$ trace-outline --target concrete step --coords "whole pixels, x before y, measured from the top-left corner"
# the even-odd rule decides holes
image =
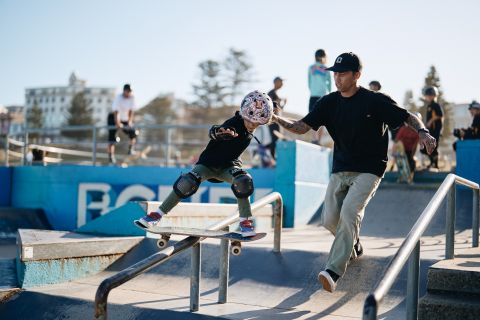
[[[480,248],[471,248],[467,249],[463,249],[462,252],[453,259],[440,261],[430,267],[428,273],[428,291],[433,293],[438,292],[465,293],[470,294],[473,296],[478,296],[480,301]]]
[[[16,237],[17,230],[21,228],[28,229],[52,229],[43,210],[39,209],[16,208],[8,207],[0,207],[0,238],[11,238],[15,239]]]
[[[418,320],[431,320],[429,319],[443,320],[459,319],[466,320],[476,320],[480,319],[480,300],[478,296],[472,296],[467,294],[449,293],[443,293],[439,294],[429,293],[420,299],[418,311]]]
[[[63,231],[20,229],[18,233],[17,242],[19,249],[17,269],[18,281],[22,288],[34,286],[61,282],[79,278],[102,271],[139,243],[144,237],[102,237]]]

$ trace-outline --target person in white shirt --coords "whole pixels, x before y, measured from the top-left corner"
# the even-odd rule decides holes
[[[130,84],[125,84],[123,88],[123,93],[118,95],[114,100],[112,107],[112,112],[108,116],[107,122],[109,126],[116,126],[116,129],[109,129],[109,142],[108,146],[109,162],[114,163],[116,162],[115,155],[115,143],[120,140],[117,136],[117,129],[121,128],[125,134],[129,137],[130,141],[129,145],[128,154],[130,155],[134,153],[134,147],[136,140],[137,132],[133,127],[133,118],[135,107],[135,101]]]

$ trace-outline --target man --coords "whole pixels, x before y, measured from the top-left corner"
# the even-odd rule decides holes
[[[468,109],[473,119],[471,126],[467,128],[457,128],[453,130],[453,135],[461,140],[476,139],[480,139],[480,104],[475,100],[469,105]],[[454,150],[456,151],[456,141],[453,145]]]
[[[327,56],[325,50],[319,48],[315,53],[315,63],[310,66],[308,70],[308,84],[310,92],[309,107],[309,112],[311,112],[317,100],[318,100],[325,95],[331,92],[331,75],[326,66],[327,60]],[[319,130],[314,133],[314,141],[311,143],[319,144],[324,131],[320,127]]]
[[[358,57],[352,52],[341,54],[335,61],[335,65],[327,69],[334,72],[335,84],[338,90],[325,96],[316,103],[314,109],[301,120],[295,121],[274,115],[272,119],[291,132],[303,134],[311,129],[315,130],[324,125],[334,140],[334,150],[332,174],[327,188],[322,217],[322,225],[335,236],[325,269],[319,273],[318,278],[325,290],[331,292],[335,290],[338,279],[344,274],[349,260],[359,257],[363,252],[359,239],[359,232],[365,208],[377,189],[386,168],[388,140],[387,125],[397,127],[405,122],[419,132],[420,144],[430,152],[435,148],[435,140],[428,132],[421,121],[416,116],[401,108],[389,97],[381,93],[376,93],[358,86],[357,82],[361,75],[362,66]]]
[[[283,78],[276,76],[273,81],[274,88],[268,92],[268,96],[272,99],[272,101],[277,108],[277,112],[281,112],[285,105],[287,100],[286,98],[280,98],[276,92],[283,87]],[[279,132],[281,127],[276,123],[271,123],[268,127],[270,134],[271,138],[271,142],[266,146],[270,151],[271,156],[276,160],[276,143],[279,137],[273,132],[275,131]]]
[[[130,84],[125,84],[123,88],[123,92],[114,99],[112,107],[112,111],[108,116],[107,122],[109,126],[116,126],[117,129],[111,129],[109,131],[109,142],[108,147],[109,163],[116,164],[115,154],[115,144],[119,139],[117,136],[117,130],[121,128],[125,134],[127,134],[130,140],[129,145],[128,154],[130,155],[134,153],[134,147],[136,140],[137,132],[133,127],[133,121],[134,111],[136,107],[134,98]]]
[[[369,89],[373,91],[377,92],[381,90],[381,85],[379,81],[374,80],[369,83]]]
[[[441,106],[437,102],[437,98],[439,93],[437,88],[433,86],[429,86],[424,89],[424,98],[426,102],[427,106],[426,121],[426,128],[430,131],[431,135],[435,138],[437,142],[437,146],[429,156],[430,162],[427,168],[438,169],[438,151],[439,139],[442,131],[443,123],[443,111]],[[421,152],[425,154],[425,150]]]

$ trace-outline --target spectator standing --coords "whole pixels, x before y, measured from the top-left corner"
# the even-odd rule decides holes
[[[116,164],[115,153],[115,145],[119,139],[117,135],[118,129],[122,129],[124,133],[128,136],[130,140],[128,150],[128,155],[134,154],[134,146],[136,142],[137,132],[133,127],[133,121],[134,111],[136,107],[134,98],[130,84],[125,84],[123,88],[123,92],[114,99],[112,106],[112,112],[108,114],[107,122],[109,126],[115,126],[117,129],[109,129],[109,142],[108,147],[109,163]]]
[[[441,106],[437,102],[437,98],[439,94],[438,90],[435,86],[431,86],[424,89],[424,98],[427,104],[426,122],[426,126],[432,136],[436,139],[437,143],[435,148],[432,153],[428,155],[430,162],[427,168],[431,168],[438,169],[438,151],[439,141],[443,126],[443,111]],[[421,152],[425,154],[425,148]]]
[[[276,92],[283,87],[283,81],[285,80],[278,76],[273,79],[274,88],[269,91],[268,95],[271,99],[278,113],[281,113],[281,111],[284,107],[286,103],[287,99],[285,98],[280,98]],[[276,143],[279,137],[275,133],[275,131],[280,132],[280,126],[276,123],[271,123],[268,127],[270,134],[271,138],[271,142],[266,146],[268,148],[273,159],[276,159]]]
[[[321,98],[327,94],[331,92],[332,86],[331,75],[326,66],[327,60],[327,55],[325,49],[318,49],[315,53],[315,63],[308,67],[308,84],[310,92],[309,107],[309,112],[311,112],[316,102]],[[323,134],[323,129],[319,128],[314,134],[314,139],[313,143],[319,144],[321,138]]]

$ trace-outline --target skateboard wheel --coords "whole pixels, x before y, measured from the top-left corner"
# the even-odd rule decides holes
[[[164,249],[167,245],[168,243],[168,239],[162,239],[164,238],[160,239],[157,242],[157,247],[161,249]]]
[[[239,246],[235,245],[237,246],[233,246],[232,245],[231,250],[232,255],[237,256],[241,254],[241,246]]]

